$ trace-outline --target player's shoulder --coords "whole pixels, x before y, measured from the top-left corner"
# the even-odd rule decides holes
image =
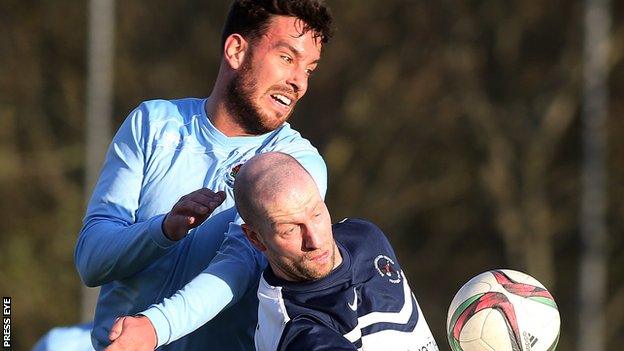
[[[312,153],[318,155],[318,150],[312,145],[310,141],[305,138],[288,123],[285,123],[273,133],[267,146],[267,151],[278,151],[291,154],[301,152]]]
[[[129,114],[124,124],[130,127],[133,134],[137,137],[145,140],[146,147],[153,143],[174,146],[178,145],[179,140],[184,140],[187,136],[196,134],[200,123],[194,123],[195,119],[200,119],[205,115],[204,108],[205,99],[193,98],[185,98],[172,100],[158,99],[143,101]]]
[[[386,239],[385,235],[381,229],[375,224],[367,219],[359,218],[345,218],[334,225],[334,234],[340,237],[344,237],[347,239],[352,239],[355,235],[356,240],[368,239],[375,240]]]
[[[339,242],[349,254],[350,264],[353,268],[352,273],[354,283],[369,281],[372,277],[388,275],[392,280],[397,281],[398,277],[396,275],[400,267],[393,248],[390,242],[383,231],[376,224],[364,219],[345,219],[334,226],[334,236],[337,242]],[[389,276],[384,270],[388,264],[392,266],[392,270]]]
[[[390,244],[384,232],[375,224],[369,220],[358,218],[347,218],[333,225],[334,238],[354,254],[362,254],[366,251],[375,250],[381,248],[387,249],[390,248]]]
[[[195,98],[183,98],[181,99],[173,99],[169,100],[165,99],[154,99],[141,102],[135,111],[139,111],[144,114],[144,118],[152,123],[156,123],[160,121],[178,121],[182,123],[186,123],[192,118],[202,115],[203,108],[205,99]]]
[[[265,152],[274,151],[286,153],[294,157],[314,178],[318,183],[319,189],[324,196],[326,189],[327,167],[323,158],[317,149],[312,145],[310,141],[301,136],[301,134],[292,128],[289,123],[284,123],[279,129],[274,132],[264,149]]]

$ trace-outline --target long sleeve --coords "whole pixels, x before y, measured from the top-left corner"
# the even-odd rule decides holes
[[[250,289],[255,286],[266,263],[264,256],[253,247],[246,238],[240,226],[242,221],[238,215],[235,222],[231,223],[218,253],[205,270],[182,289],[161,304],[153,305],[147,310],[141,313],[147,316],[155,327],[158,338],[158,346],[164,345],[180,338],[192,332],[210,320],[228,305],[235,303]],[[325,164],[320,155],[314,150],[307,149],[301,152],[290,152],[308,171],[316,182],[322,196],[325,196],[327,185],[327,172]]]
[[[136,212],[138,208],[142,186],[147,144],[146,139],[146,127],[147,113],[141,105],[131,113],[117,132],[108,150],[100,176],[92,195],[74,253],[75,263],[81,278],[87,286],[98,286],[114,280],[121,279],[132,275],[163,255],[175,243],[164,236],[161,226],[164,215],[159,215],[137,223]]]

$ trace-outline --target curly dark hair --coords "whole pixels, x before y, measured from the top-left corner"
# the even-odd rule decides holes
[[[225,23],[222,34],[222,48],[229,35],[236,33],[240,34],[248,40],[253,41],[265,33],[272,16],[286,16],[295,17],[303,21],[305,25],[303,29],[304,33],[311,30],[314,34],[314,38],[320,39],[323,44],[327,43],[330,39],[333,33],[331,13],[322,0],[235,0],[232,4]]]

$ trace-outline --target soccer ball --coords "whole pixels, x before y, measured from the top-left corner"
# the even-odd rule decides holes
[[[514,270],[499,269],[480,274],[468,281],[457,293],[451,303],[447,318],[447,335],[452,351],[554,351],[559,338],[560,318],[557,306],[552,296],[540,282],[528,275]]]

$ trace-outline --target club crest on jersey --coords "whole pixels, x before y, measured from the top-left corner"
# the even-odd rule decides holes
[[[382,277],[386,277],[389,281],[391,283],[397,284],[401,282],[401,275],[399,271],[395,267],[395,263],[392,259],[384,255],[380,255],[375,258],[374,263],[375,268]]]
[[[241,166],[242,168],[243,163],[240,163],[232,168],[226,175],[226,183],[231,187],[233,187],[236,176],[240,170]]]

